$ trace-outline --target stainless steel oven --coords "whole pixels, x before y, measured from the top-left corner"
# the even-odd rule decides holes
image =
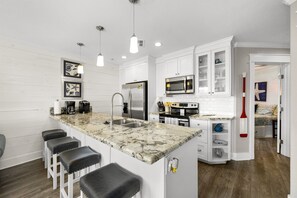
[[[195,87],[194,79],[194,75],[188,75],[190,76],[185,76],[170,78],[165,79],[165,85],[166,95],[181,94],[191,94],[195,92],[195,90],[194,85]]]
[[[192,115],[199,114],[199,105],[198,103],[190,102],[186,102],[181,103],[172,103],[171,106],[171,112],[169,113],[160,113],[159,116],[159,122],[161,123],[177,125],[186,127],[190,127],[189,118]]]

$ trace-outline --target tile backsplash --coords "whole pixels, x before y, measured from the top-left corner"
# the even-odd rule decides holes
[[[200,114],[216,114],[231,115],[235,116],[235,97],[219,97],[207,98],[191,96],[186,95],[184,96],[162,97],[158,98],[158,101],[169,102],[195,102],[199,103],[199,106]]]

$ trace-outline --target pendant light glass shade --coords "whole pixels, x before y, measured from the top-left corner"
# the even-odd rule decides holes
[[[102,54],[100,52],[97,57],[97,66],[99,67],[103,67],[104,65],[104,58]]]
[[[132,54],[137,53],[138,53],[138,39],[134,33],[130,39],[130,53],[134,53]]]
[[[82,54],[81,50],[82,52],[81,48],[86,45],[84,45],[84,44],[79,42],[79,43],[76,44],[79,46],[80,50],[80,63],[77,67],[77,73],[79,74],[83,74],[84,72],[84,66],[81,64],[82,60]]]
[[[77,70],[78,75],[79,74],[83,74],[84,73],[84,69],[83,65],[79,64],[81,65],[78,65]]]
[[[104,27],[100,26],[96,26],[96,28],[99,32],[99,49],[100,49],[99,53],[97,57],[97,64],[95,64],[99,67],[103,67],[104,65],[104,58],[101,52],[101,33],[104,29]]]

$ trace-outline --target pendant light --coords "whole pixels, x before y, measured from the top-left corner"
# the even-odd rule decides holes
[[[100,50],[98,55],[97,58],[97,66],[99,67],[103,67],[104,65],[104,56],[102,55],[101,48],[101,33],[104,29],[104,27],[100,26],[96,26],[96,28],[99,32],[100,36],[99,37],[99,50]]]
[[[83,43],[77,43],[77,44],[80,48],[80,63],[77,68],[77,73],[79,74],[83,74],[84,72],[84,68],[81,62],[82,62],[81,59],[81,47],[85,46],[84,45]]]
[[[132,2],[133,6],[133,34],[130,39],[130,53],[138,53],[138,39],[135,34],[135,4],[138,3],[138,0],[129,0],[131,4]]]

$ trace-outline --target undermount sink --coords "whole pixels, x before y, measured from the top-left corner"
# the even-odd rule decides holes
[[[118,125],[125,126],[123,127],[136,128],[145,126],[145,124],[141,122],[131,120],[123,119],[117,119],[119,120],[115,120],[114,119],[113,124]]]
[[[113,124],[119,125],[123,125],[135,122],[136,121],[132,121],[125,119],[119,119],[117,120],[113,120]]]
[[[203,117],[207,117],[212,116],[216,116],[216,114],[204,114],[200,116]]]
[[[132,128],[136,128],[145,126],[145,124],[141,122],[131,122],[133,123],[124,124],[121,126]]]

